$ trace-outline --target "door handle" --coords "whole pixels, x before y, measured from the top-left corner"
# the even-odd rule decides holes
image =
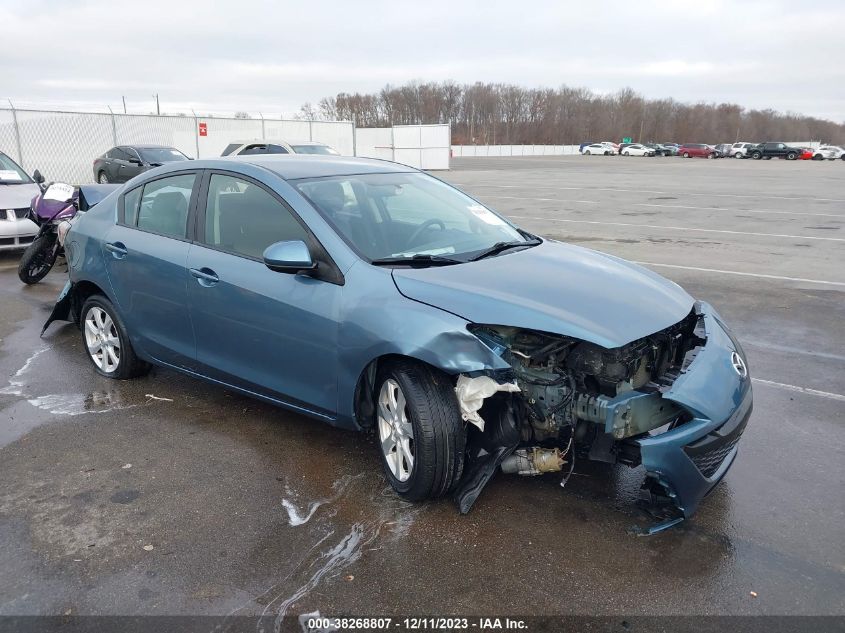
[[[197,269],[193,268],[189,269],[190,274],[195,277],[200,285],[207,287],[211,286],[219,282],[219,278],[213,270],[203,267],[205,268]]]
[[[125,258],[128,253],[128,251],[126,247],[123,243],[118,241],[119,242],[105,243],[104,247],[107,251],[111,252],[113,256],[117,259],[121,259]]]

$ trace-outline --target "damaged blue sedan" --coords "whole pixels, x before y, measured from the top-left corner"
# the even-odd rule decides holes
[[[77,322],[94,372],[119,380],[141,376],[153,365],[170,368],[342,427],[373,432],[387,479],[398,494],[414,501],[450,494],[466,513],[495,472],[534,475],[557,472],[566,479],[579,459],[643,467],[645,494],[687,518],[732,465],[752,407],[751,383],[742,347],[716,311],[657,274],[612,256],[532,235],[450,185],[415,169],[384,161],[345,158],[254,155],[165,165],[134,178],[77,219],[65,242],[71,280],[50,318]]]

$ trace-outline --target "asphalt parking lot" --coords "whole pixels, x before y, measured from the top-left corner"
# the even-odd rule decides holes
[[[43,339],[37,336],[67,275],[58,269],[37,287],[25,288],[17,281],[15,256],[0,257],[0,614],[294,614],[307,612],[373,614],[812,614],[845,615],[845,173],[843,163],[579,157],[453,160],[453,170],[439,174],[531,231],[642,262],[715,306],[735,330],[749,355],[756,406],[732,470],[689,522],[648,538],[633,535],[630,528],[649,524],[634,503],[642,474],[626,468],[578,468],[564,490],[555,475],[537,479],[498,475],[466,517],[448,500],[416,506],[401,501],[388,489],[371,439],[336,429],[159,368],[143,379],[120,383],[95,376],[84,355],[78,331],[69,324],[54,325]]]

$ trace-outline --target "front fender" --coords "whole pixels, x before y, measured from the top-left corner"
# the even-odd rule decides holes
[[[357,426],[354,412],[355,390],[362,373],[372,361],[387,355],[399,355],[417,359],[450,374],[454,374],[488,370],[510,369],[510,366],[467,330],[468,321],[445,311],[404,297],[395,287],[389,270],[376,268],[362,262],[354,264],[347,274],[347,282],[343,291],[343,315],[339,328],[338,416],[342,420]]]

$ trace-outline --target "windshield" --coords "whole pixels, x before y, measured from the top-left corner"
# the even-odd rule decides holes
[[[330,147],[325,145],[312,145],[292,145],[295,153],[300,154],[334,155],[339,155],[339,153]]]
[[[178,150],[171,148],[141,148],[139,151],[142,158],[145,162],[152,163],[161,163],[188,160],[188,158]]]
[[[5,154],[0,151],[0,182],[7,184],[14,184],[31,183],[32,181],[18,164]]]
[[[535,242],[498,215],[456,189],[436,179],[422,173],[392,173],[343,176],[293,181],[295,185],[322,213],[349,244],[369,260],[388,258],[410,258],[416,256],[439,256],[467,261],[477,254],[503,242],[527,242],[526,246]]]

